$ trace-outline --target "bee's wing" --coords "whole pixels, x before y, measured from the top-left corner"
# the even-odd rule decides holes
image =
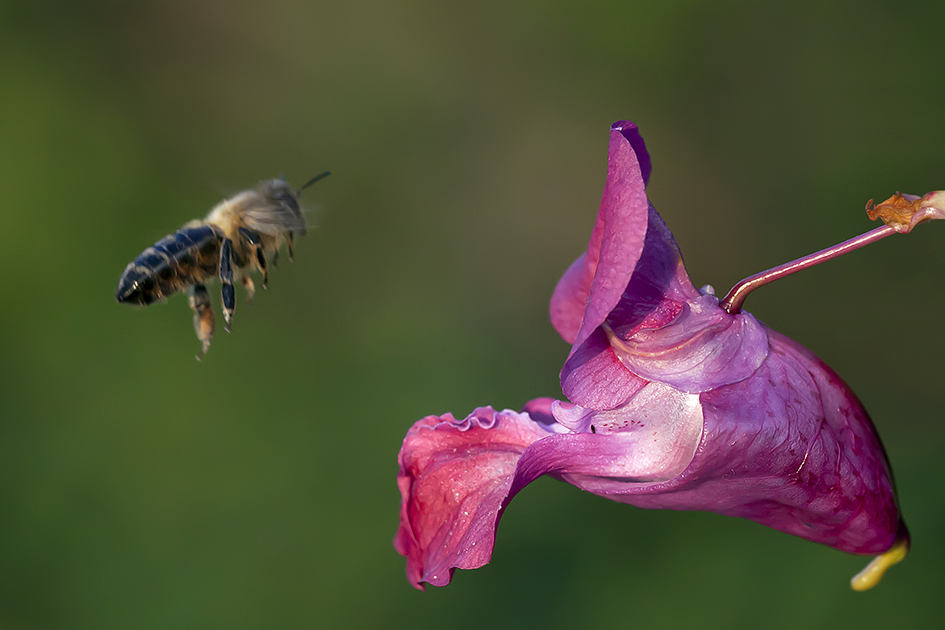
[[[281,204],[263,203],[252,205],[246,208],[242,214],[243,220],[249,228],[264,234],[275,236],[288,232],[295,232],[304,233],[306,229],[305,221],[301,212]]]

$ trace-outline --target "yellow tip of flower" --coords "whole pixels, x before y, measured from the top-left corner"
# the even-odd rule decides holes
[[[909,550],[909,537],[900,537],[889,550],[877,556],[861,571],[851,579],[851,588],[856,591],[864,591],[875,587],[881,580],[887,570],[904,559]]]

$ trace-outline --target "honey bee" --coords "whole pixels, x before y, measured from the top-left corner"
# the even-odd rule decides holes
[[[250,274],[254,269],[262,273],[262,286],[267,289],[270,259],[275,267],[282,244],[287,246],[289,260],[293,261],[293,243],[295,234],[306,234],[306,224],[298,198],[304,189],[330,174],[327,170],[294,191],[282,178],[262,182],[254,189],[245,190],[216,204],[204,219],[191,221],[145,250],[126,267],[120,278],[115,299],[121,303],[145,306],[187,289],[189,306],[194,312],[194,329],[202,347],[196,358],[200,360],[208,350],[214,330],[214,314],[206,284],[215,277],[220,278],[225,330],[230,333],[235,307],[234,281],[241,281],[247,293],[247,302],[251,301],[256,290]]]

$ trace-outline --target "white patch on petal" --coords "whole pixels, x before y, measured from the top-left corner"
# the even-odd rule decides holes
[[[703,429],[703,413],[698,394],[688,394],[661,383],[653,382],[644,387],[623,408],[600,414],[608,416],[597,431],[601,433],[611,430],[609,424],[613,422],[613,430],[630,431],[636,438],[634,448],[630,449],[620,463],[627,476],[650,481],[666,480],[675,477],[687,467],[693,458],[701,440]]]
[[[649,482],[665,481],[679,475],[691,462],[702,439],[704,417],[699,394],[690,394],[658,382],[651,382],[638,391],[627,403],[613,410],[596,411],[579,407],[568,409],[558,406],[553,408],[556,420],[576,428],[580,432],[591,432],[620,442],[619,456],[610,459],[598,472],[598,476],[624,479],[628,481]]]

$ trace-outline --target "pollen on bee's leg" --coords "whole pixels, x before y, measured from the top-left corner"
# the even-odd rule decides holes
[[[241,281],[246,291],[247,295],[246,300],[247,304],[251,304],[253,300],[255,292],[255,286],[253,280],[248,276],[243,275]]]
[[[863,591],[871,589],[879,583],[888,569],[892,566],[902,561],[908,553],[910,544],[910,538],[905,526],[901,522],[899,537],[890,549],[874,558],[868,565],[851,579],[851,589],[858,591]]]
[[[263,287],[265,290],[268,286],[268,271],[267,262],[263,250],[262,239],[259,233],[240,226],[239,231],[244,240],[251,248],[255,267],[259,270],[263,277]]]
[[[202,342],[201,351],[195,356],[199,362],[209,349],[214,330],[215,317],[209,295],[204,285],[194,285],[188,289],[188,301],[191,308],[194,312],[194,327],[197,338]]]

